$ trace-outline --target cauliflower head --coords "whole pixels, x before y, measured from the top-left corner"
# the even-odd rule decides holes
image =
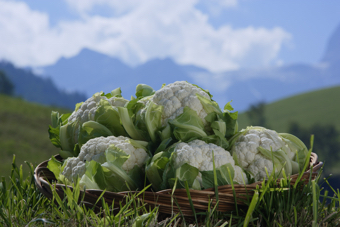
[[[110,98],[100,95],[103,93],[96,93],[91,97],[81,104],[81,106],[72,113],[68,119],[68,122],[71,123],[77,121],[77,127],[74,132],[74,142],[77,143],[78,141],[78,137],[80,129],[80,125],[81,125],[86,122],[94,119],[96,111],[97,110],[101,100],[107,100],[110,104],[112,106],[124,107],[124,105],[129,101],[121,97],[118,97],[114,96]]]
[[[270,155],[265,155],[261,150],[263,147],[266,150],[275,152],[274,154],[279,153],[282,166],[286,162],[290,165],[294,166],[290,168],[296,167],[296,163],[292,161],[295,156],[295,152],[289,148],[284,139],[275,131],[260,127],[248,127],[237,139],[231,149],[232,154],[234,155],[239,165],[244,169],[250,172],[254,177],[256,181],[262,180],[262,179],[267,177],[265,166],[267,169],[269,175],[273,172],[273,161]],[[282,167],[280,164],[276,166],[276,172],[280,172]],[[290,175],[292,173],[286,173]]]
[[[98,137],[90,140],[82,146],[80,153],[79,153],[78,157],[67,158],[64,169],[62,173],[67,179],[73,182],[76,177],[81,178],[84,174],[86,170],[85,165],[86,161],[90,161],[93,160],[99,163],[104,163],[106,160],[105,155],[105,151],[112,145],[120,149],[130,156],[127,161],[125,161],[121,168],[127,172],[127,173],[131,170],[136,166],[142,167],[148,159],[149,157],[148,153],[142,148],[137,147],[133,146],[130,142],[130,138],[125,137],[121,136],[117,137],[113,136],[107,137]]]
[[[184,106],[187,106],[194,110],[203,121],[205,125],[206,123],[205,118],[207,114],[202,105],[200,101],[195,94],[198,94],[208,99],[210,99],[209,95],[201,89],[185,81],[179,81],[172,83],[165,86],[159,90],[155,92],[151,99],[155,104],[163,106],[164,108],[161,121],[164,127],[169,119],[174,119],[178,116],[183,113]]]
[[[247,183],[247,179],[246,175],[243,171],[239,166],[235,165],[233,158],[228,151],[214,144],[210,143],[206,143],[200,140],[194,140],[186,144],[182,142],[177,145],[175,150],[173,154],[173,159],[174,167],[178,168],[186,163],[197,168],[200,171],[213,171],[213,151],[214,153],[215,168],[217,169],[222,166],[229,163],[234,169],[234,177],[233,181],[240,184]],[[202,184],[201,173],[196,179]]]

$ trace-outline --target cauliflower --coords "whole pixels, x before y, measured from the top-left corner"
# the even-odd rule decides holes
[[[232,146],[231,151],[240,166],[251,173],[254,177],[256,181],[262,180],[262,179],[267,177],[265,167],[267,168],[268,174],[272,174],[274,165],[277,173],[285,167],[286,174],[290,175],[299,172],[299,167],[298,160],[296,160],[296,152],[298,152],[299,148],[294,149],[292,145],[292,141],[279,134],[275,131],[260,127],[249,127],[240,133]],[[303,152],[299,153],[301,157],[305,157],[307,149],[302,148]]]
[[[161,120],[162,126],[165,126],[169,119],[174,119],[178,116],[183,113],[183,107],[187,106],[194,110],[202,120],[205,125],[206,123],[205,118],[207,114],[202,105],[196,94],[198,94],[210,100],[210,96],[206,92],[199,88],[185,81],[178,81],[171,84],[169,84],[160,89],[161,90],[156,91],[151,100],[156,104],[164,107],[164,108]]]
[[[184,81],[178,81],[171,84],[166,85],[154,93],[153,92],[145,92],[149,96],[141,96],[137,99],[132,100],[127,106],[132,116],[133,121],[137,129],[141,129],[149,137],[152,142],[156,143],[172,137],[178,141],[188,142],[193,138],[200,139],[207,142],[215,144],[224,148],[228,147],[227,139],[231,137],[237,129],[237,113],[229,113],[232,108],[229,103],[223,112],[216,102],[211,99],[210,93],[197,86]],[[133,137],[131,133],[128,134],[135,139],[138,137]],[[125,129],[129,128],[124,126],[124,121],[122,121]]]
[[[128,135],[122,124],[118,108],[123,108],[129,101],[121,97],[120,92],[121,94],[120,88],[114,90],[110,93],[105,95],[103,92],[97,93],[83,103],[77,104],[75,111],[67,118],[63,120],[60,118],[58,119],[59,125],[55,124],[55,126],[49,130],[51,138],[54,138],[56,146],[61,147],[60,155],[65,158],[79,155],[79,149],[90,139],[101,136],[126,136]]]
[[[73,182],[77,175],[80,179],[84,174],[86,169],[85,166],[86,161],[90,161],[93,160],[101,164],[106,162],[105,151],[112,145],[121,150],[130,156],[124,163],[121,167],[124,171],[128,172],[132,170],[135,166],[142,167],[150,156],[147,153],[143,148],[139,148],[134,146],[130,143],[130,139],[122,136],[117,137],[113,136],[107,137],[98,137],[90,140],[85,144],[82,147],[78,157],[67,158],[64,169],[62,173],[69,181]]]
[[[235,154],[239,163],[242,168],[247,168],[255,159],[255,155],[257,159],[265,157],[256,149],[260,146],[266,149],[275,151],[281,148],[284,144],[284,143],[277,133],[274,131],[266,129],[267,130],[263,130],[249,129],[245,134],[240,136],[231,150],[233,154]]]
[[[205,142],[200,140],[194,140],[188,143],[180,142],[172,146],[166,150],[155,154],[150,163],[146,167],[146,175],[155,190],[159,190],[174,187],[174,179],[179,180],[178,187],[180,184],[183,188],[183,182],[187,181],[190,188],[197,189],[214,187],[213,179],[214,175],[213,170],[213,152],[214,154],[215,167],[218,180],[218,185],[222,185],[231,184],[231,181],[240,184],[247,184],[248,182],[247,176],[239,166],[235,165],[233,158],[228,151],[214,144]],[[233,178],[234,179],[230,179],[228,167]]]
[[[72,113],[68,119],[69,124],[70,123],[78,121],[77,122],[77,126],[74,132],[74,142],[77,143],[78,141],[78,137],[80,129],[80,125],[81,125],[85,122],[90,121],[94,121],[95,114],[97,110],[101,100],[107,100],[110,104],[112,106],[117,106],[122,107],[129,101],[121,97],[118,97],[114,96],[110,98],[105,97],[107,96],[102,96],[102,93],[96,93],[91,97],[81,104],[81,106]]]
[[[174,168],[179,168],[186,163],[197,168],[200,171],[209,171],[213,170],[213,151],[214,153],[215,168],[217,169],[222,166],[229,163],[231,164],[235,171],[235,173],[233,181],[240,184],[247,183],[247,178],[245,174],[240,167],[235,165],[233,158],[228,151],[214,144],[208,144],[203,141],[199,140],[194,140],[188,143],[180,143],[177,145],[173,155],[174,155]],[[197,178],[202,185],[201,173]]]

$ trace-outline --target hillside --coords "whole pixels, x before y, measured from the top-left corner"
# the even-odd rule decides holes
[[[328,125],[334,125],[340,131],[340,103],[339,99],[340,95],[340,86],[336,86],[325,89],[309,92],[283,99],[266,105],[265,108],[265,117],[269,127],[278,131],[283,132],[287,131],[291,122],[298,122],[303,127],[309,127],[315,124]],[[239,122],[240,128],[243,128],[250,124],[248,118],[244,112],[239,117]]]
[[[0,172],[0,176],[6,176],[10,175],[11,163],[14,153],[18,164],[24,164],[24,168],[27,168],[23,161],[28,161],[37,164],[49,158],[54,154],[58,154],[58,149],[56,148],[50,143],[48,135],[48,126],[50,123],[50,115],[52,110],[57,110],[64,113],[69,111],[62,109],[58,109],[51,107],[47,107],[40,105],[27,102],[21,99],[0,95],[0,126],[1,124],[0,133],[0,155],[1,159]]]

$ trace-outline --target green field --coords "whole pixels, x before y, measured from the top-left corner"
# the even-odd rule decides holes
[[[271,103],[267,104],[265,107],[265,116],[267,124],[270,128],[280,132],[285,132],[288,130],[290,122],[296,122],[303,127],[309,127],[315,124],[326,125],[334,125],[338,131],[340,128],[340,86],[309,92],[294,96]],[[244,128],[250,124],[246,113],[241,113],[239,117],[239,124],[240,128]]]
[[[0,176],[10,176],[11,164],[14,153],[16,156],[17,164],[24,164],[25,169],[28,170],[24,161],[28,161],[37,164],[49,158],[54,154],[58,154],[58,149],[51,144],[48,134],[48,126],[50,123],[50,115],[52,110],[57,110],[61,112],[64,112],[68,111],[58,108],[48,107],[33,103],[29,103],[21,99],[2,95],[0,95],[0,155],[1,159],[0,172]]]

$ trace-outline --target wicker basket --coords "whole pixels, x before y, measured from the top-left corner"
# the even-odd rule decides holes
[[[159,213],[167,214],[178,213],[181,211],[184,216],[192,216],[193,214],[186,191],[185,189],[176,189],[173,194],[176,202],[172,202],[172,189],[169,189],[156,192],[146,191],[138,197],[152,207],[159,206]],[[55,181],[56,179],[54,175],[47,167],[48,161],[44,161],[36,167],[34,175],[36,184],[38,188],[47,198],[52,199],[52,192],[49,182]],[[196,212],[204,212],[208,210],[208,205],[215,205],[215,191],[213,187],[209,189],[201,190],[190,190],[190,192],[194,207]],[[224,212],[235,210],[235,199],[231,185],[218,186],[218,191],[219,203],[218,210]],[[244,206],[244,198],[248,197],[253,195],[257,185],[261,186],[261,182],[254,182],[256,183],[245,185],[234,185],[238,206]],[[98,198],[102,194],[103,190],[87,190],[85,191],[81,191],[81,195],[84,195],[84,199],[83,203],[90,208],[95,208],[98,212],[100,209],[100,202],[94,207]],[[108,191],[104,193],[103,197],[108,204],[114,203],[115,205],[124,204],[126,201],[126,196],[134,192],[129,191],[116,193]],[[310,160],[310,162],[313,166],[312,180],[316,178],[317,172],[323,164],[322,162],[318,162],[316,153],[312,153]],[[56,184],[56,191],[63,200],[64,197],[64,189],[66,186],[62,184]],[[302,179],[306,184],[309,180],[310,176],[310,170],[308,170],[303,174]],[[292,184],[297,180],[298,174],[291,176],[292,180]],[[56,155],[57,160],[61,161],[63,159],[58,155]]]

